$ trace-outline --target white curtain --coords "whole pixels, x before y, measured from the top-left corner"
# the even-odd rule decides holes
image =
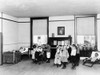
[[[86,17],[84,18],[77,18],[77,35],[94,35],[95,34],[94,31],[94,17]]]
[[[38,38],[39,36],[40,38],[39,42],[40,40],[41,44],[43,44],[47,43],[47,19],[41,19],[37,20],[33,20],[33,43],[38,43]]]

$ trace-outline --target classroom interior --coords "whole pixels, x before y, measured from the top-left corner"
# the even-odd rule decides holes
[[[7,0],[9,1],[4,0],[0,0],[0,75],[7,75],[5,74],[12,75],[39,75],[43,74],[44,75],[48,74],[53,75],[62,75],[60,74],[67,75],[84,75],[82,74],[90,75],[88,74],[95,75],[99,75],[100,73],[100,64],[96,64],[92,67],[83,66],[81,61],[87,57],[90,57],[92,52],[98,52],[100,57],[100,9],[100,1],[98,0],[69,0],[71,1],[65,0],[30,0],[32,1],[26,0]],[[71,69],[71,64],[67,65],[67,68],[63,70],[60,68],[54,67],[53,64],[55,56],[56,50],[56,46],[59,45],[65,45],[66,43],[69,44],[78,44],[80,48],[80,65],[74,70]],[[33,64],[32,61],[31,51],[34,44],[39,44],[40,42],[43,46],[43,44],[47,44],[50,45],[51,54],[51,58],[50,63],[44,63],[40,65]],[[10,56],[10,58],[5,54],[8,52],[16,52],[14,51],[19,51],[18,55]],[[17,60],[13,62],[15,63],[9,63],[12,62],[16,59]]]

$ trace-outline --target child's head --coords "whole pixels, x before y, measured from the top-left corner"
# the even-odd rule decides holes
[[[100,55],[97,53],[95,53],[95,57],[98,57]]]
[[[35,44],[34,43],[33,48],[36,48],[38,46]]]
[[[60,52],[56,53],[59,54],[60,54]]]
[[[59,47],[60,52],[62,50],[64,49],[61,47]]]

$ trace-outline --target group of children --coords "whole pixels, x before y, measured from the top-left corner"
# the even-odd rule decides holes
[[[79,45],[71,44],[73,45],[59,45],[56,47],[56,51],[55,55],[54,64],[55,65],[58,67],[61,67],[62,65],[62,69],[65,69],[67,64],[70,63],[72,64],[72,69],[73,69],[77,68],[75,67],[79,65],[80,58],[80,54],[79,47],[80,49]],[[47,43],[46,45],[40,45],[42,46],[38,45],[33,45],[33,50],[31,50],[32,58],[33,62],[37,64],[37,63],[40,64],[45,61],[45,62],[50,63],[51,51],[50,47]],[[91,57],[83,61],[83,65],[84,65],[89,62],[89,63],[92,62],[92,67],[94,63],[98,58],[99,60],[99,56],[98,53],[95,53],[94,56]]]
[[[50,49],[49,45],[47,45],[45,46],[49,48],[47,49],[43,48],[43,46],[35,45],[33,45],[33,50],[31,51],[33,63],[34,63],[38,64],[36,63],[40,64],[45,61],[48,63],[50,62],[50,55],[51,57],[50,53]]]
[[[55,65],[58,67],[61,67],[62,65],[62,69],[65,69],[67,64],[70,63],[72,64],[72,69],[75,69],[77,65],[78,67],[80,59],[80,55],[79,46],[74,44],[72,45],[59,45],[57,46],[55,55],[54,64]],[[51,51],[50,46],[48,45],[44,46],[46,47],[45,49],[43,46],[33,45],[33,50],[31,51],[32,57],[33,62],[37,64],[37,63],[40,64],[45,61],[48,63],[50,63]],[[87,60],[90,62],[90,61],[93,62],[98,59],[98,56],[100,55],[96,54],[95,55],[95,56]],[[84,61],[83,64],[84,65],[87,61]]]
[[[58,67],[62,66],[62,69],[65,69],[67,64],[70,62],[71,64],[72,62],[72,66],[73,70],[79,63],[79,59],[80,57],[79,56],[79,52],[78,47],[74,44],[72,45],[59,45],[57,46],[57,50],[55,55],[54,64],[55,65]],[[42,47],[44,46],[33,45],[33,50],[31,51],[32,57],[33,62],[37,64],[37,63],[41,64],[43,61],[50,62],[51,51],[50,51],[50,46],[48,45],[45,47],[49,47],[48,49],[44,48]]]
[[[74,69],[77,65],[78,67],[79,62],[80,58],[79,60],[80,56],[79,58],[79,52],[78,47],[74,44],[72,45],[65,45],[61,46],[63,45],[58,45],[57,48],[56,55],[55,53],[54,65],[58,66],[56,67],[62,66],[62,69],[65,69],[67,64],[70,62],[71,64],[72,62],[72,69]]]

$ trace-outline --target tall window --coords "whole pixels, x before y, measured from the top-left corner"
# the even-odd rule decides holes
[[[40,45],[42,44],[46,44],[48,41],[47,42],[48,38],[48,17],[32,17],[34,18],[29,18],[31,19],[30,30],[31,34],[30,35],[30,47],[34,46],[32,45],[36,43]]]
[[[96,45],[95,41],[96,43],[95,29],[95,18],[93,17],[82,17],[84,18],[79,17],[78,19],[77,17],[77,43],[85,47],[85,48],[90,50],[90,49],[94,50]]]

